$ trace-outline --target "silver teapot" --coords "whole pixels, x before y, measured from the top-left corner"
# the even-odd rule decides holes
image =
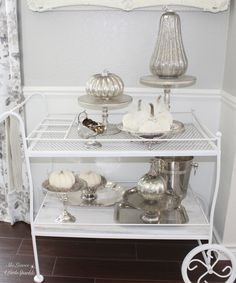
[[[160,200],[167,191],[167,181],[165,177],[162,173],[162,169],[164,165],[164,164],[163,160],[155,158],[151,160],[151,164],[149,172],[140,178],[138,182],[137,187],[138,193],[142,195],[145,200],[150,201],[156,201]]]

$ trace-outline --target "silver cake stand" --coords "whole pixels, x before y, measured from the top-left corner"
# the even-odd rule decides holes
[[[165,103],[168,107],[169,110],[170,108],[170,98],[171,90],[172,88],[187,87],[193,85],[196,81],[196,77],[187,75],[179,76],[181,77],[167,78],[162,78],[157,76],[149,75],[148,76],[144,76],[140,78],[140,83],[147,86],[157,88],[163,88],[164,90],[164,99]]]
[[[95,97],[88,95],[84,95],[79,97],[78,98],[78,102],[82,107],[94,110],[101,110],[102,112],[102,123],[105,125],[106,129],[104,133],[106,135],[113,135],[118,133],[121,131],[117,128],[116,124],[113,124],[109,123],[108,118],[109,116],[108,111],[110,110],[121,109],[128,106],[132,101],[132,97],[128,95],[122,95],[108,99],[103,99]]]
[[[68,205],[68,193],[75,192],[79,190],[82,190],[86,188],[87,184],[84,180],[80,179],[76,176],[76,180],[74,185],[70,188],[62,189],[64,188],[57,188],[53,186],[50,185],[49,180],[45,180],[42,185],[43,188],[47,191],[51,193],[56,193],[59,199],[62,201],[63,205],[63,210],[59,216],[55,219],[55,222],[60,224],[63,223],[72,223],[76,221],[76,218],[72,214],[68,212],[67,203]]]

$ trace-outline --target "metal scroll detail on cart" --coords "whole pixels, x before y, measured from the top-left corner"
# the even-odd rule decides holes
[[[218,12],[227,10],[229,6],[230,0],[203,0],[205,1],[199,0],[144,0],[146,1],[140,0],[115,0],[117,1],[111,0],[28,0],[28,5],[30,9],[34,11],[41,12],[51,10],[58,8],[74,6],[87,7],[87,8],[93,6],[94,8],[99,7],[120,9],[126,11],[130,11],[136,9],[154,8],[158,6],[164,6],[169,5],[178,6],[182,6],[201,9],[201,10],[213,12]]]
[[[191,283],[191,272],[198,274],[198,279],[193,280],[198,283],[203,282],[212,282],[220,278],[220,282],[223,282],[222,279],[225,279],[227,283],[233,283],[236,278],[236,259],[234,255],[227,249],[223,246],[215,244],[205,244],[196,247],[187,254],[183,261],[181,270],[183,279],[185,283]],[[211,277],[214,276],[214,278]]]

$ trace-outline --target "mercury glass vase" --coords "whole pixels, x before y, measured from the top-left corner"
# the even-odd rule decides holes
[[[162,78],[169,78],[178,77],[184,74],[187,69],[188,63],[183,44],[181,32],[181,23],[180,18],[178,14],[172,11],[166,11],[161,17],[160,21],[158,37],[154,52],[151,59],[150,65],[150,69],[153,75],[156,75]]]

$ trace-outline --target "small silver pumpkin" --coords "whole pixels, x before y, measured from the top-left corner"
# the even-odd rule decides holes
[[[167,182],[165,178],[163,176],[161,172],[163,167],[162,160],[160,159],[152,159],[151,164],[151,166],[149,172],[139,179],[137,187],[139,194],[141,194],[145,200],[150,201],[156,201],[158,200],[166,193],[167,189]]]
[[[86,93],[89,95],[105,99],[110,99],[112,98],[123,94],[124,86],[124,84],[122,80],[118,75],[111,73],[110,73],[106,70],[105,70],[100,74],[96,74],[91,77],[88,81],[86,85]]]

